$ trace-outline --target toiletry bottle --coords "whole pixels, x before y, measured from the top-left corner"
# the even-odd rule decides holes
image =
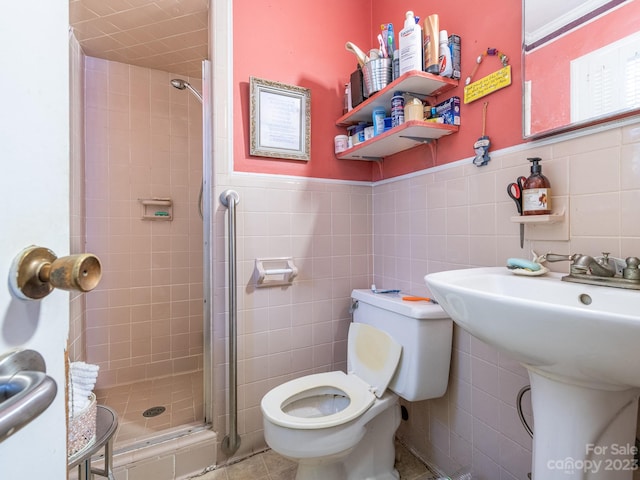
[[[380,106],[373,108],[372,116],[374,132],[374,136],[379,135],[384,132],[384,125],[386,113],[385,108]]]
[[[440,76],[445,77],[451,77],[453,72],[452,63],[451,51],[449,46],[449,42],[448,33],[446,30],[441,30],[439,36],[439,72]]]
[[[393,80],[397,79],[400,75],[400,68],[399,57],[400,59],[399,50],[397,49],[393,51],[392,68],[392,74]]]
[[[350,83],[345,83],[344,101],[343,114],[343,115],[347,113],[352,110],[351,99],[351,87]]]
[[[424,53],[424,61],[423,70],[432,74],[439,74],[439,18],[438,14],[432,14],[427,17],[424,22],[424,43],[423,47]]]
[[[538,163],[542,160],[536,157],[528,159],[531,163],[531,174],[526,180],[523,186],[522,205],[523,203],[523,215],[543,215],[551,213],[551,185],[548,179],[542,173],[542,166]]]
[[[461,36],[452,33],[449,37],[449,46],[451,51],[452,65],[452,78],[459,80],[461,77]]]
[[[391,102],[391,109],[392,127],[396,127],[404,123],[404,97],[402,92],[394,92]]]
[[[422,28],[416,22],[413,11],[407,11],[405,20],[404,27],[399,33],[399,52],[400,56],[399,65],[399,74],[400,76],[407,72],[415,70],[421,71],[423,63],[422,56]]]

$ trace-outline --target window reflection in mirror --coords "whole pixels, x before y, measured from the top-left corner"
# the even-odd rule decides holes
[[[640,112],[640,1],[606,0],[524,0],[523,9],[524,14],[523,51],[524,137],[536,137]]]

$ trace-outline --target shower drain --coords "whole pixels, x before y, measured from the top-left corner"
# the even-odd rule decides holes
[[[158,416],[164,412],[165,412],[166,408],[163,406],[156,406],[149,408],[142,413],[143,417],[148,417],[146,418]]]

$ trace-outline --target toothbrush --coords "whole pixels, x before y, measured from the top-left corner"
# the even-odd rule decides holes
[[[381,289],[383,290],[376,289],[376,285],[372,283],[371,287],[371,291],[376,294],[388,294],[393,293],[395,294],[400,293],[400,289]]]
[[[395,51],[394,36],[393,24],[390,22],[387,26],[386,32],[387,40],[387,48],[389,56],[389,57],[393,57]]]
[[[378,34],[377,37],[379,43],[380,53],[380,54],[382,58],[386,58],[388,56],[387,53],[386,48],[384,43],[382,34]]]

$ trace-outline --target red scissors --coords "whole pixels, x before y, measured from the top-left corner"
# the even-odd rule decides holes
[[[508,185],[507,190],[508,195],[512,198],[516,205],[519,214],[522,215],[523,211],[522,203],[522,199],[524,183],[527,179],[523,176],[521,176],[516,179],[516,182],[513,182]],[[523,249],[524,241],[524,223],[520,223],[520,245]]]
[[[508,185],[507,192],[509,196],[515,203],[519,214],[522,215],[522,189],[518,183],[513,182]]]
[[[507,190],[508,195],[513,199],[516,204],[517,209],[519,214],[522,215],[522,197],[524,188],[524,184],[527,178],[523,176],[519,176],[516,180],[516,182],[513,182],[508,185]]]

